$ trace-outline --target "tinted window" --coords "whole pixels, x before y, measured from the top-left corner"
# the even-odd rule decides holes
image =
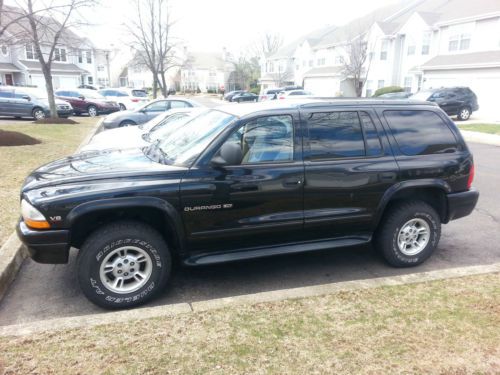
[[[0,98],[13,98],[13,92],[11,91],[0,91]]]
[[[188,103],[181,101],[170,101],[170,108],[184,108],[189,107]]]
[[[241,164],[248,164],[278,162],[285,162],[293,160],[293,122],[291,116],[285,115],[281,116],[274,116],[262,117],[248,123],[243,126],[236,132],[231,135],[227,142],[236,142],[242,149],[243,158]]]
[[[147,93],[145,91],[141,90],[132,90],[132,95],[136,97],[147,97]]]
[[[330,113],[315,113],[311,114],[308,121],[309,131],[310,154],[311,160],[365,156],[365,150],[363,136],[360,123],[357,112],[334,112]]]
[[[457,143],[453,134],[447,125],[436,113],[429,111],[384,111],[384,115],[402,153],[409,155],[415,155],[434,154],[448,152],[453,152],[457,150]]]
[[[382,148],[378,134],[374,124],[370,116],[367,112],[359,112],[359,117],[361,121],[365,135],[366,145],[366,156],[376,156],[382,154]]]
[[[118,97],[127,97],[129,96],[126,92],[118,91],[114,91],[114,95]]]

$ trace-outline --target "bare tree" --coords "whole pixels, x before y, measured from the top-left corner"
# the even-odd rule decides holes
[[[271,33],[267,32],[263,35],[262,35],[256,43],[254,48],[255,52],[254,53],[258,56],[268,57],[272,55],[278,51],[283,45],[284,39],[282,35],[277,33]]]
[[[292,77],[293,75],[292,71],[286,67],[284,68],[278,63],[277,71],[270,73],[269,74],[273,81],[276,87],[281,87],[286,85]]]
[[[346,52],[346,58],[344,58],[343,69],[343,74],[347,77],[352,79],[357,97],[361,97],[364,85],[365,85],[371,64],[371,57],[368,56],[368,51],[367,34],[362,34],[350,39],[349,43],[344,47]]]
[[[134,66],[144,68],[150,71],[153,77],[153,96],[156,98],[158,87],[161,89],[163,96],[167,97],[168,89],[166,78],[166,74],[169,69],[181,65],[182,61],[176,54],[176,49],[177,45],[176,40],[171,34],[174,23],[171,18],[171,11],[168,0],[133,0],[136,11],[136,16],[128,22],[125,26],[131,38],[130,46],[134,52]]]
[[[9,12],[2,12],[8,20],[8,25],[5,30],[9,32],[17,43],[24,44],[33,48],[34,54],[39,61],[45,82],[51,117],[58,118],[52,78],[52,62],[61,57],[58,47],[62,45],[71,46],[77,45],[82,40],[72,32],[70,28],[82,25],[84,20],[79,12],[84,8],[94,5],[99,0],[53,0],[49,2],[41,0],[19,0],[15,2],[16,7],[9,7]]]
[[[258,80],[260,73],[260,68],[258,58],[257,56],[249,57],[243,55],[236,60],[231,61],[233,66],[233,70],[230,76],[230,80],[229,84],[240,89],[248,89],[257,85]]]

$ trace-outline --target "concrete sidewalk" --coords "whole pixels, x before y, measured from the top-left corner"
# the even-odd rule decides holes
[[[460,130],[464,138],[467,142],[472,142],[485,144],[495,146],[500,146],[500,135],[490,134],[478,132],[464,130]]]

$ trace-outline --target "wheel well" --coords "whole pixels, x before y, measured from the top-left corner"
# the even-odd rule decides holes
[[[148,225],[156,229],[165,240],[171,249],[175,252],[179,247],[179,239],[174,226],[168,218],[165,212],[159,209],[151,207],[132,207],[128,208],[107,210],[100,210],[83,215],[77,218],[72,225],[71,232],[71,246],[79,248],[90,234],[96,230],[109,223],[121,220],[131,220],[140,222]]]
[[[120,122],[119,126],[124,126],[125,124],[129,124],[136,125],[136,123],[132,120],[122,120],[124,121]]]
[[[44,109],[38,106],[36,106],[32,109],[32,113],[33,115],[35,111],[40,110],[44,111],[44,112],[46,111],[42,110]]]
[[[396,192],[390,199],[384,211],[387,212],[392,206],[397,205],[400,201],[417,200],[424,201],[436,210],[443,223],[447,222],[447,202],[445,193],[443,189],[430,187],[428,188],[409,188]]]

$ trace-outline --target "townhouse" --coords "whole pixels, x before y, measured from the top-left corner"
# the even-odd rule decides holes
[[[289,45],[263,61],[261,69],[261,81],[263,88],[283,86],[282,82],[273,79],[269,67],[279,62],[288,69],[287,83],[293,83],[322,96],[354,96],[355,91],[351,77],[345,75],[344,62],[349,59],[347,47],[352,39],[362,36],[366,42],[367,52],[365,67],[366,81],[363,88],[363,96],[371,96],[379,88],[393,85],[402,87],[409,92],[416,92],[423,89],[452,86],[468,86],[477,94],[481,113],[488,116],[496,113],[495,91],[500,84],[500,2],[492,0],[418,0],[389,5],[339,27],[324,28]]]
[[[109,67],[109,50],[96,48],[90,40],[81,37],[70,30],[66,29],[60,39],[61,43],[55,48],[52,66],[52,76],[54,88],[69,87],[76,87],[80,85],[107,86],[110,80]],[[45,81],[35,48],[28,40],[25,35],[25,31],[17,24],[12,24],[0,40],[0,84],[5,85],[30,86],[45,89]],[[41,49],[43,54],[48,56],[50,49],[50,33],[46,33],[46,42],[42,41]],[[11,7],[7,7],[5,15],[8,17]],[[49,22],[55,23],[58,21],[50,20]]]

